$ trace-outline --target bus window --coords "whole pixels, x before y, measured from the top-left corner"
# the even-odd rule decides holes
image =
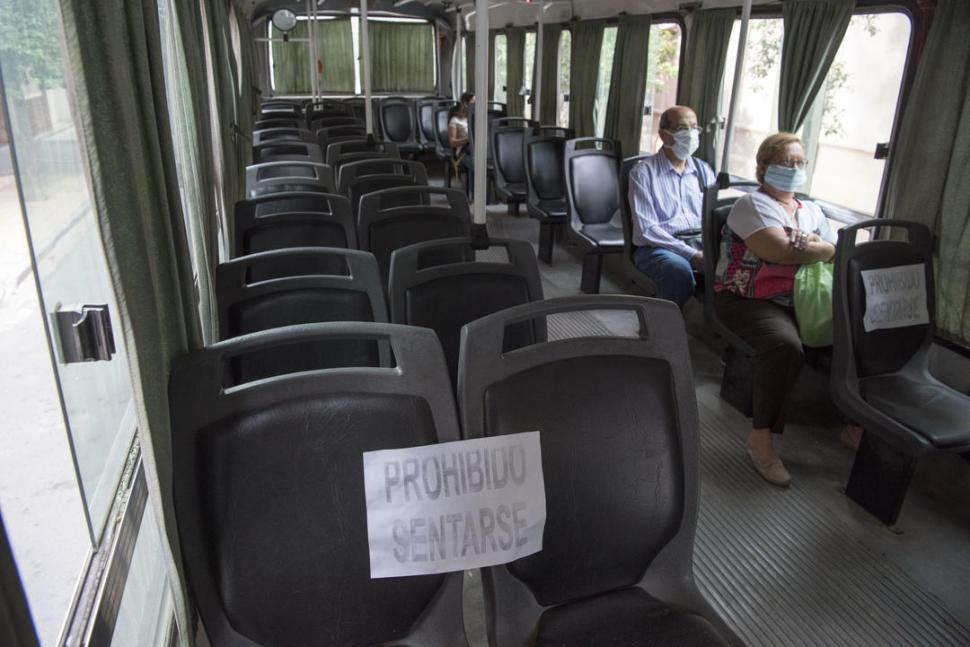
[[[559,86],[557,94],[558,116],[558,125],[562,127],[569,127],[569,105],[570,71],[571,37],[571,32],[567,30],[563,30],[561,34],[559,50]]]
[[[526,98],[524,114],[526,118],[533,119],[535,115],[539,115],[533,106],[533,84],[535,60],[536,32],[529,31],[525,33],[524,76],[523,86],[528,89],[530,93]]]
[[[349,19],[321,18],[316,21],[317,50],[322,66],[320,77],[320,87],[323,92],[352,93],[355,89],[355,70],[354,39],[351,23]],[[298,40],[308,38],[308,20],[301,19],[294,30],[289,33],[289,42],[275,41],[271,45],[270,83],[275,93],[280,95],[301,94],[310,94],[312,90],[311,71],[308,43]],[[270,38],[281,39],[282,35],[270,22],[268,28]]]
[[[604,31],[600,55],[599,67],[596,88],[596,96],[594,106],[594,119],[596,136],[602,137],[604,133],[606,111],[612,77],[612,69],[618,28],[614,26],[607,26]]]
[[[804,190],[813,196],[868,215],[875,213],[886,160],[875,159],[876,144],[889,142],[904,72],[911,27],[909,18],[903,13],[860,14],[853,17],[823,86],[802,130],[810,165],[810,185]]]
[[[500,103],[507,103],[507,39],[505,34],[495,34],[494,43],[494,50],[493,54],[494,68],[493,100]]]
[[[650,31],[647,76],[644,105],[646,113],[642,123],[640,146],[641,153],[652,153],[657,151],[661,144],[658,134],[660,116],[664,110],[676,104],[682,36],[681,28],[678,23],[659,23],[651,25]]]

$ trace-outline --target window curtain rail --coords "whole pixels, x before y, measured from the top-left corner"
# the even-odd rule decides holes
[[[638,154],[641,133],[646,86],[651,19],[650,15],[621,15],[619,20],[609,96],[606,111],[604,134],[606,138],[619,140],[625,156]]]

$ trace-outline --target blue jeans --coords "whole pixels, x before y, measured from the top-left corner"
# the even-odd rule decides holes
[[[655,283],[657,292],[655,297],[672,301],[681,307],[693,296],[695,288],[695,281],[692,266],[686,258],[666,249],[647,246],[636,248],[633,256],[634,262],[638,269],[651,279]]]

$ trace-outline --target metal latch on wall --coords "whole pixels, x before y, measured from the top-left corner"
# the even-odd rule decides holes
[[[63,363],[71,363],[97,361],[110,361],[116,350],[108,306],[104,305],[84,305],[71,308],[59,309],[54,313],[54,322],[59,342],[60,358]]]

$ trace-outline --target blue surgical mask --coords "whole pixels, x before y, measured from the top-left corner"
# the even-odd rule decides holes
[[[674,142],[673,146],[670,147],[677,158],[681,160],[687,160],[699,147],[699,133],[695,128],[683,131],[671,132]]]
[[[778,190],[788,192],[794,192],[803,186],[807,180],[807,175],[804,168],[781,166],[782,165],[769,165],[764,176],[764,182]]]

